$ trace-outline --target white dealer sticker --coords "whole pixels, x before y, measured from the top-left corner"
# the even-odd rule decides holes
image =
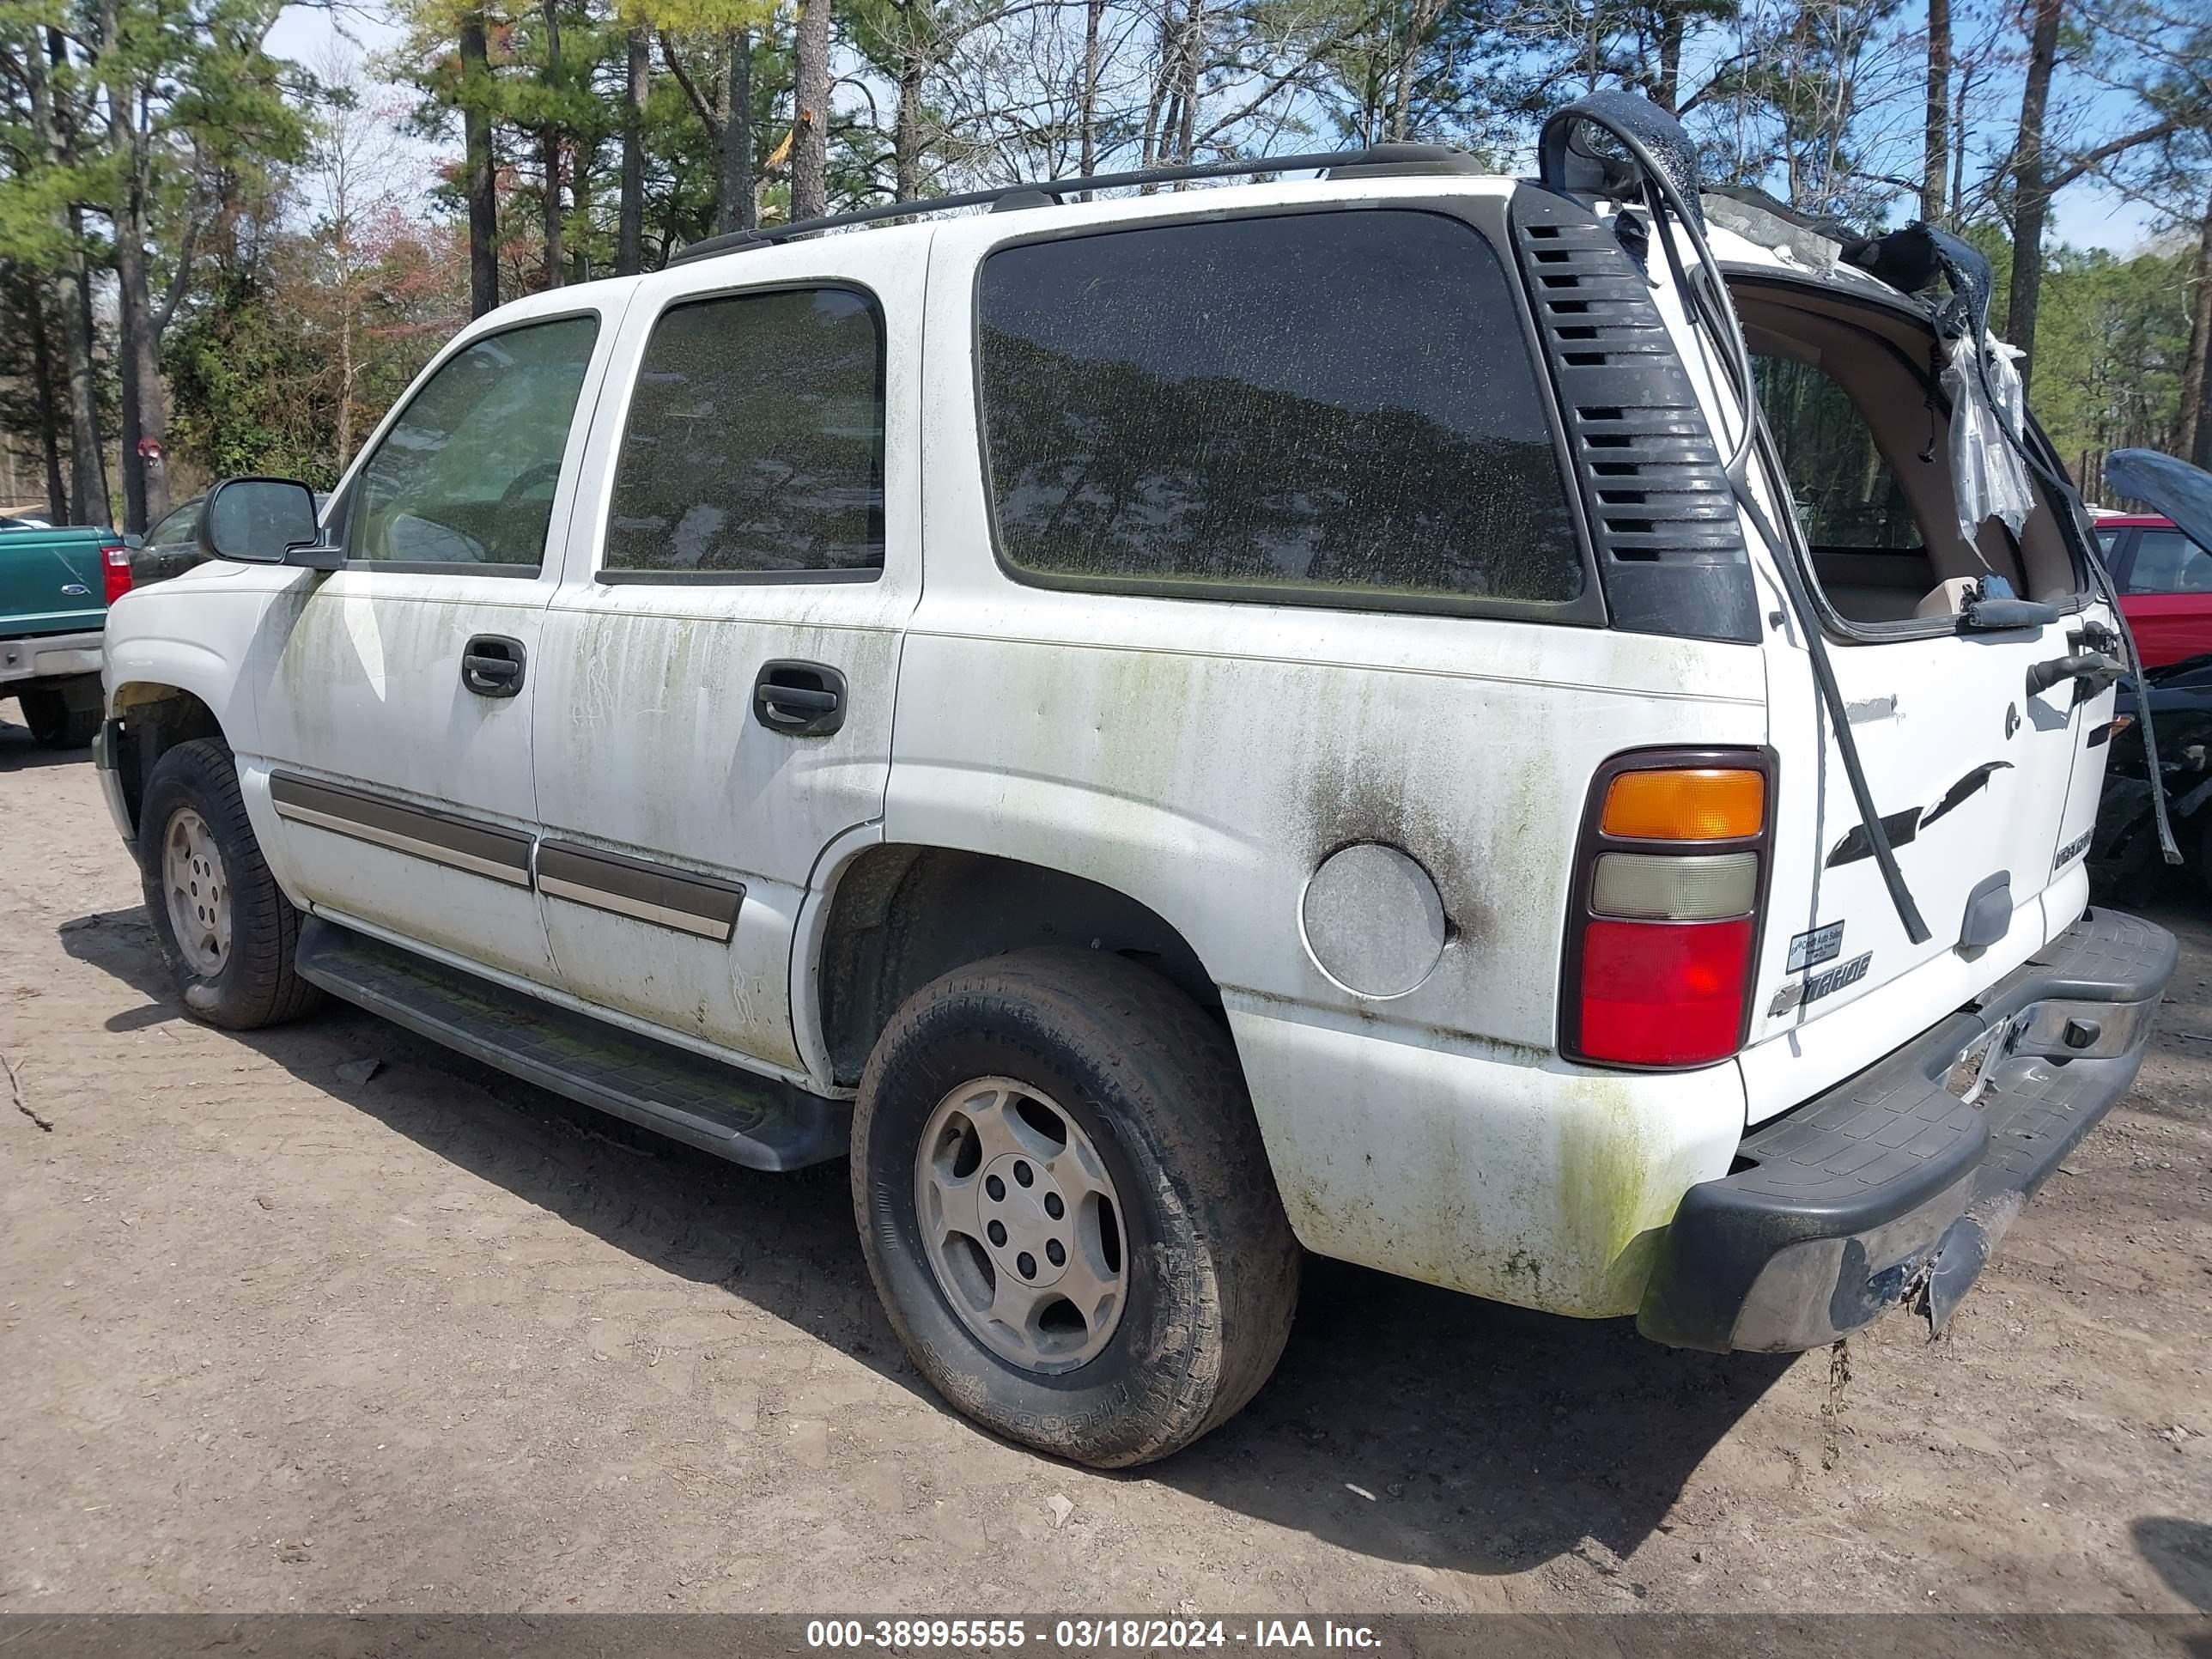
[[[1825,925],[1792,937],[1790,942],[1786,971],[1796,973],[1833,959],[1839,954],[1845,924],[1840,921]]]

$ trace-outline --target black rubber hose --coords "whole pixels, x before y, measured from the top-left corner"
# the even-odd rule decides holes
[[[1775,562],[1802,628],[1816,685],[1838,738],[1838,749],[1863,825],[1869,830],[1869,845],[1908,939],[1916,945],[1927,942],[1931,935],[1905,881],[1866,781],[1850,727],[1847,708],[1836,680],[1811,599],[1792,552],[1785,551]],[[1731,472],[1730,481],[1737,499],[1770,544],[1786,548],[1743,478]]]
[[[1673,185],[1638,140],[1607,123],[1601,123],[1645,172],[1648,207],[1679,291],[1687,295],[1711,337],[1727,349],[1729,375],[1739,400],[1743,428],[1725,468],[1733,491],[1770,547],[1804,640],[1819,692],[1835,734],[1838,756],[1872,854],[1901,925],[1911,944],[1926,943],[1932,936],[1910,891],[1876,807],[1827,652],[1824,632],[1798,563],[1802,550],[1794,533],[1786,539],[1767,519],[1747,484],[1747,461],[1760,430],[1748,352],[1707,241]],[[1688,233],[1710,292],[1691,279],[1668,232],[1669,219]],[[1776,459],[1769,454],[1770,472],[1778,479],[1784,476]]]

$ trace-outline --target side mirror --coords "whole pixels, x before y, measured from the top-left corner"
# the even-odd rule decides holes
[[[143,536],[136,533],[130,533],[123,537],[123,545],[128,550],[136,551],[143,546],[144,539]]]
[[[325,569],[335,568],[340,556],[336,550],[321,547],[313,494],[307,485],[293,480],[247,477],[222,480],[210,491],[194,532],[199,550],[208,557],[266,563],[290,563]]]

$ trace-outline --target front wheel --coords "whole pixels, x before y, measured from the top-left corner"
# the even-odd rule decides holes
[[[215,739],[197,739],[178,744],[160,756],[146,788],[137,840],[144,896],[157,944],[188,1012],[215,1025],[252,1030],[295,1018],[316,1006],[321,994],[293,969],[300,919],[262,859],[240,791],[234,761],[227,746]]]
[[[872,1052],[854,1111],[852,1169],[855,1211],[871,1273],[893,1324],[918,1366],[951,1403],[987,1427],[1039,1449],[1098,1467],[1128,1467],[1176,1451],[1235,1414],[1265,1381],[1282,1352],[1295,1308],[1299,1261],[1228,1037],[1192,1002],[1151,970],[1102,952],[1037,949],[973,964],[926,985],[902,1007]]]

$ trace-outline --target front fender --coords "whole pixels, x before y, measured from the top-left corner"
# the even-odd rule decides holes
[[[210,565],[156,586],[123,596],[109,611],[104,638],[102,677],[109,716],[126,717],[131,708],[181,692],[196,698],[210,710],[234,753],[258,753],[258,726],[247,667],[265,615],[298,573],[286,568]]]

